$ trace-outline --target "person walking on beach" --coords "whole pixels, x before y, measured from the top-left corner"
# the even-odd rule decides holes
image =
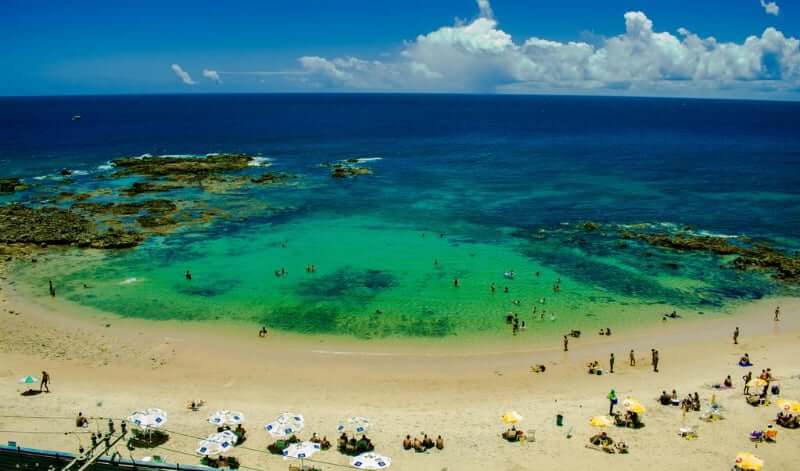
[[[737,326],[734,331],[733,334],[733,340],[734,344],[738,344],[738,339],[740,332],[739,327]]]
[[[49,280],[49,290],[50,296],[54,298],[56,295],[56,291],[54,286],[52,280]]]
[[[610,373],[614,373],[614,369],[615,357],[613,352],[612,354],[611,352],[609,361],[610,365]]]
[[[776,322],[780,320],[780,306],[777,306],[774,312],[774,321]]]
[[[567,352],[568,350],[568,338],[565,334],[563,337],[563,343],[564,351]]]
[[[40,384],[40,388],[39,390],[40,392],[44,389],[48,394],[50,392],[49,387],[50,380],[50,376],[46,371],[42,371],[41,374],[42,376]]]
[[[652,348],[651,352],[652,356],[652,362],[653,370],[654,372],[658,372],[659,355],[657,350]]]
[[[611,389],[607,396],[608,401],[609,400],[610,404],[609,411],[609,415],[613,415],[613,410],[614,406],[618,403],[618,399],[616,393],[614,389]]]
[[[629,357],[630,361],[630,366],[632,366],[632,367],[636,365],[636,361],[634,351],[632,348],[630,351]]]

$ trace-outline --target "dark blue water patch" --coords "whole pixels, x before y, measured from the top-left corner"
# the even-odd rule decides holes
[[[177,283],[173,286],[175,291],[188,296],[197,296],[209,298],[220,296],[230,292],[235,289],[241,284],[241,280],[235,279],[216,279],[199,281],[196,278],[192,280],[186,280],[180,283]]]
[[[311,279],[304,280],[293,288],[295,294],[312,302],[341,300],[347,303],[365,303],[372,299],[383,291],[390,289],[398,284],[397,277],[388,272],[376,269],[362,270],[356,270],[351,267],[344,267],[330,274],[316,276]]]

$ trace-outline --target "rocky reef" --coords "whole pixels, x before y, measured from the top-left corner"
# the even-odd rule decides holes
[[[749,270],[753,269],[771,271],[774,279],[794,283],[800,283],[800,254],[789,254],[763,243],[755,243],[747,237],[724,237],[708,235],[698,235],[685,231],[679,231],[674,233],[666,232],[638,231],[626,229],[620,232],[621,239],[642,241],[652,246],[679,251],[699,251],[724,256],[735,256],[729,263],[735,268],[741,270]]]
[[[28,186],[18,178],[14,177],[4,177],[0,179],[0,193],[12,193],[27,190]]]
[[[134,196],[146,193],[162,193],[184,188],[184,185],[167,183],[161,183],[149,181],[142,182],[136,182],[130,187],[121,191],[128,196]]]
[[[98,230],[95,224],[89,219],[77,212],[61,208],[51,207],[33,208],[17,204],[0,207],[0,244],[21,244],[41,247],[54,246],[71,246],[109,249],[134,247],[144,241],[144,236],[136,232],[110,229],[106,230]]]
[[[244,154],[210,154],[205,156],[189,157],[156,156],[136,157],[125,157],[111,161],[116,170],[114,176],[119,177],[135,175],[151,177],[165,177],[177,180],[197,180],[207,176],[246,169],[254,161],[254,157]]]

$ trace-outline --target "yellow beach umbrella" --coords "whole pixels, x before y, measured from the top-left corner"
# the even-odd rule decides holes
[[[736,457],[736,466],[740,469],[747,471],[759,471],[762,469],[764,462],[752,454],[744,452],[739,452]]]
[[[515,411],[507,411],[501,418],[502,422],[506,424],[516,424],[524,419],[520,414]]]
[[[800,413],[800,401],[782,399],[777,401],[777,404],[783,411],[788,412]]]
[[[759,378],[752,378],[746,385],[750,388],[762,388],[768,384],[768,382],[763,379]]]
[[[639,414],[642,414],[646,412],[646,408],[637,400],[629,397],[623,402],[623,406],[625,410]]]
[[[592,426],[600,428],[608,427],[612,425],[614,421],[610,417],[606,416],[596,416],[590,419],[590,423]]]

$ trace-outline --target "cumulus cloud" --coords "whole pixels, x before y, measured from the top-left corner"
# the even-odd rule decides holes
[[[182,69],[181,65],[176,64],[172,64],[171,69],[182,82],[187,85],[195,85],[196,83],[191,77],[188,72]]]
[[[216,70],[206,69],[204,69],[202,73],[203,77],[204,77],[217,83],[222,83],[222,80],[219,74]]]
[[[478,8],[479,8],[480,16],[486,18],[490,19],[494,18],[494,14],[489,0],[477,0]]]
[[[761,5],[764,9],[767,14],[770,14],[778,17],[780,9],[778,5],[774,2],[765,2],[765,0],[760,0]]]
[[[594,44],[578,41],[563,42],[536,37],[517,42],[499,27],[488,0],[477,0],[481,15],[470,22],[459,22],[419,36],[408,43],[394,60],[370,61],[354,57],[332,58],[309,56],[300,58],[299,63],[306,75],[303,80],[320,86],[359,89],[390,89],[463,91],[584,90],[590,89],[671,91],[691,88],[708,89],[749,88],[783,90],[800,89],[800,42],[771,27],[740,42],[721,42],[712,36],[703,37],[682,27],[675,33],[657,31],[652,20],[639,10],[624,13],[624,32]]]

